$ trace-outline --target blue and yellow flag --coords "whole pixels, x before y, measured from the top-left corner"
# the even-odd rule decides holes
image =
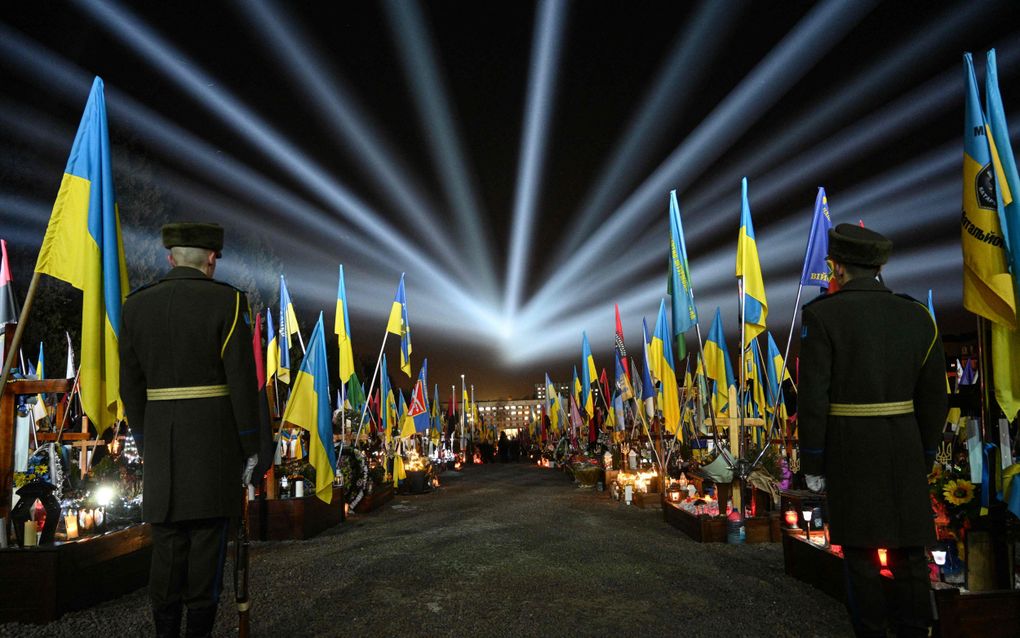
[[[997,207],[1006,247],[1006,254],[1013,279],[1015,302],[1019,293],[1018,282],[1020,273],[1020,181],[998,85],[995,49],[987,52],[986,95],[989,148],[997,177],[996,188]],[[995,396],[1004,413],[1012,420],[1020,410],[1020,373],[1015,363],[1020,360],[1020,324],[1011,329],[1003,325],[993,324],[991,349]]]
[[[660,300],[660,307],[655,329],[649,349],[649,357],[658,373],[658,378],[661,384],[659,409],[662,411],[664,424],[667,431],[675,435],[682,441],[683,437],[680,428],[680,412],[678,388],[669,326],[665,306],[665,300]]]
[[[401,369],[407,376],[411,378],[410,356],[412,352],[411,336],[408,319],[404,279],[404,273],[402,273],[399,285],[392,305],[387,327],[387,331],[400,336],[401,342]]]
[[[298,321],[284,277],[281,273],[280,278],[279,322],[277,331],[278,355],[277,378],[284,383],[289,383],[291,379],[290,371],[291,365],[290,356],[291,336],[299,332]]]
[[[279,370],[280,356],[279,342],[276,336],[276,332],[272,318],[270,309],[266,307],[266,340],[267,344],[266,351],[266,377],[267,381],[277,374]]]
[[[616,352],[614,357],[615,369],[615,385],[620,399],[624,401],[632,399],[635,395],[634,390],[627,374],[627,370],[621,360],[620,354]]]
[[[560,416],[563,412],[562,401],[555,386],[549,377],[548,373],[545,374],[547,413],[550,420],[550,425],[554,432],[558,432],[562,431]]]
[[[823,187],[819,187],[816,199],[800,282],[802,286],[815,286],[828,290],[831,274],[827,259],[828,253],[828,231],[832,226],[830,213],[827,202],[827,196]]]
[[[775,341],[769,331],[768,336],[768,363],[766,367],[769,393],[768,398],[770,405],[778,403],[780,417],[785,420],[786,416],[785,402],[783,400],[782,382],[792,379],[789,370],[784,364],[783,358]]]
[[[963,274],[963,304],[965,309],[1011,330],[1017,329],[1014,279],[1009,271],[1003,231],[998,211],[997,181],[989,147],[989,130],[984,120],[971,56],[968,52],[964,57],[965,77],[966,81],[964,153],[963,168],[963,214],[961,224],[961,236],[964,267]]]
[[[582,335],[582,403],[583,409],[589,418],[594,416],[594,405],[591,387],[592,382],[598,378],[598,373],[594,361],[589,342],[586,334],[583,330]]]
[[[573,368],[572,393],[574,401],[576,402],[580,396],[582,389],[581,383],[578,377],[576,365]]]
[[[745,176],[741,182],[742,199],[741,219],[737,250],[736,269],[736,276],[743,280],[743,294],[744,348],[761,333],[765,330],[768,309],[760,263],[747,195],[747,180]]]
[[[316,473],[316,496],[328,504],[332,499],[332,485],[336,468],[336,459],[334,450],[326,351],[322,313],[321,312],[295,379],[290,397],[283,418],[284,422],[308,431],[310,441],[309,460]]]
[[[736,382],[725,341],[720,309],[717,308],[715,318],[707,336],[704,346],[705,374],[712,383],[712,407],[716,414],[728,411],[729,388],[735,386]]]
[[[682,359],[686,353],[684,334],[698,323],[698,317],[693,294],[683,230],[677,198],[675,189],[670,191],[670,264],[667,291],[671,299],[671,313],[673,334],[677,342],[677,356]]]
[[[118,211],[115,200],[103,81],[95,77],[64,173],[34,271],[68,282],[83,293],[82,312],[80,382],[82,407],[100,435],[124,414],[119,391],[119,339],[122,305],[129,287],[123,251]]]
[[[341,263],[339,270],[338,288],[334,331],[338,338],[339,358],[339,378],[342,383],[346,383],[354,373],[354,365],[348,308],[343,267]]]

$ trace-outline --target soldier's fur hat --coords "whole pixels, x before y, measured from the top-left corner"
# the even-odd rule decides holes
[[[181,247],[194,247],[207,249],[216,252],[217,258],[221,257],[224,240],[224,230],[220,225],[212,223],[181,222],[168,224],[162,226],[162,238],[163,244],[166,248]]]
[[[877,232],[854,224],[844,223],[828,230],[829,243],[828,250],[829,258],[839,263],[873,267],[877,267],[886,264],[892,251],[892,241]]]

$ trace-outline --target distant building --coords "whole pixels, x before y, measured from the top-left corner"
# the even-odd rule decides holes
[[[546,398],[546,388],[544,384],[535,384],[535,397],[540,401],[544,401]],[[565,398],[569,392],[569,386],[566,384],[560,384],[556,386],[561,398]]]
[[[477,401],[479,415],[486,425],[494,425],[500,430],[528,428],[532,413],[537,416],[540,412],[543,399],[508,399],[504,400]]]

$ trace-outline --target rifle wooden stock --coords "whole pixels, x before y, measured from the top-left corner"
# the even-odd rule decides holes
[[[235,595],[238,611],[238,634],[240,638],[248,638],[250,634],[249,614],[251,604],[249,593],[248,571],[249,567],[249,536],[247,527],[248,509],[248,491],[246,485],[242,485],[242,513],[237,528],[237,536],[235,542]]]

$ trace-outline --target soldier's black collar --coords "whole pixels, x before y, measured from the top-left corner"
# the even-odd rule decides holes
[[[160,281],[182,279],[193,279],[210,280],[203,272],[195,268],[184,266],[178,266],[171,269]]]
[[[863,291],[892,292],[877,280],[871,277],[861,277],[852,280],[841,286],[840,290],[853,291]]]

